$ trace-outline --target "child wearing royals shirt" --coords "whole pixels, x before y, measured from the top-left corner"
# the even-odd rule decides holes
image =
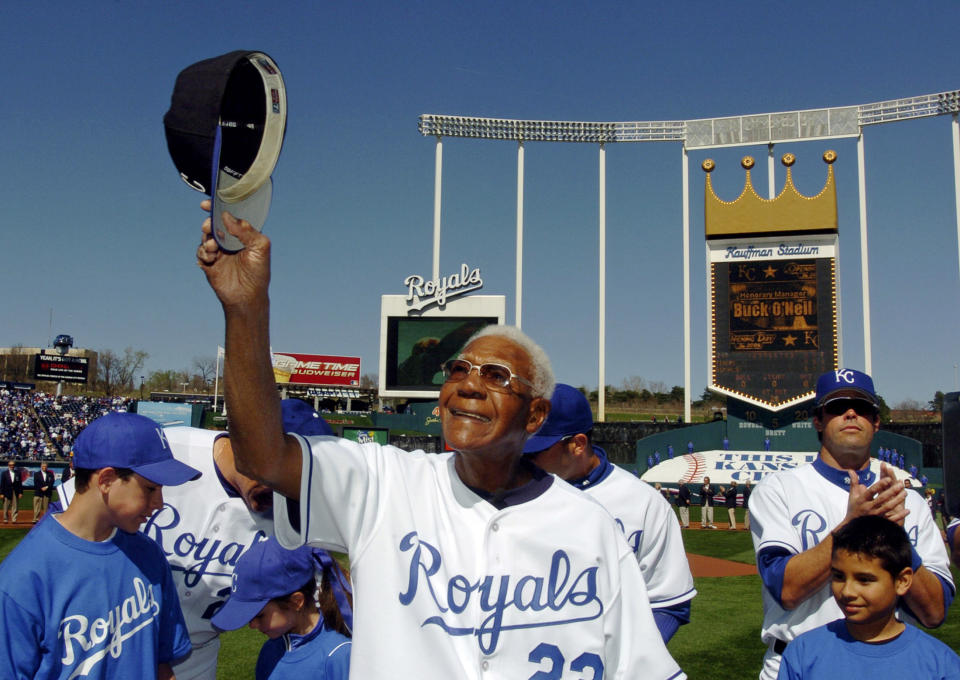
[[[903,528],[881,516],[861,516],[852,520],[833,534],[831,566],[831,590],[845,617],[803,633],[787,645],[782,657],[778,680],[811,680],[833,678],[901,677],[922,680],[960,679],[960,658],[945,644],[914,627],[898,620],[895,615],[898,599],[909,590],[919,557],[912,551],[910,542]]]
[[[173,678],[170,663],[189,654],[190,643],[169,567],[160,547],[137,529],[162,503],[162,485],[180,485],[201,475],[197,470],[174,459],[161,427],[149,418],[131,413],[111,413],[92,422],[79,434],[74,447],[77,496],[65,512],[46,515],[0,565],[0,667],[4,678],[64,680],[77,677],[90,679]]]

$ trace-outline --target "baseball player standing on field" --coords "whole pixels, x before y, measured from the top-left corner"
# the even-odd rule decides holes
[[[445,363],[439,401],[444,439],[454,452],[435,455],[331,438],[284,435],[270,360],[268,283],[270,275],[270,241],[245,222],[223,212],[223,223],[246,247],[233,255],[220,250],[210,233],[210,218],[205,221],[197,258],[224,309],[227,353],[226,394],[238,469],[283,494],[274,503],[276,536],[287,548],[305,544],[349,553],[355,596],[351,677],[365,680],[403,676],[421,680],[551,678],[685,678],[668,652],[654,624],[640,570],[616,523],[597,502],[532,465],[522,455],[523,443],[541,426],[549,410],[554,378],[546,354],[515,327],[486,327],[467,342],[458,357]],[[577,542],[570,542],[570,528],[577,527]]]
[[[830,590],[832,532],[859,515],[881,515],[904,526],[913,548],[913,584],[901,599],[900,618],[911,623],[917,621],[930,628],[941,624],[955,592],[942,539],[919,493],[905,490],[888,465],[870,459],[870,445],[879,425],[878,400],[871,377],[853,369],[837,369],[821,376],[816,385],[813,423],[821,443],[817,460],[797,468],[769,474],[757,484],[750,499],[751,527],[758,567],[763,583],[764,619],[761,638],[768,646],[760,678],[771,680],[777,677],[781,655],[787,644],[801,633],[842,617]]]
[[[192,653],[173,667],[178,680],[215,680],[219,648],[219,630],[212,625],[211,618],[224,603],[230,593],[233,571],[240,556],[256,543],[273,534],[273,491],[237,471],[228,433],[189,427],[170,427],[163,430],[175,458],[203,472],[203,476],[195,483],[165,490],[163,506],[140,528],[142,532],[158,543],[171,566],[190,637]],[[283,430],[304,435],[332,435],[330,427],[309,405],[298,399],[287,399],[282,402]],[[61,486],[60,496],[65,507],[72,501],[74,488],[72,479]]]
[[[609,461],[605,451],[592,443],[593,415],[588,401],[580,391],[569,385],[557,383],[552,396],[549,416],[536,435],[527,440],[524,450],[539,467],[560,477],[599,501],[615,519],[635,555],[644,578],[655,621],[665,642],[669,641],[681,624],[689,623],[691,601],[696,592],[684,548],[680,528],[668,501],[655,489]]]
[[[45,516],[0,565],[0,674],[3,678],[61,680],[72,678],[130,679],[135,678],[174,678],[170,663],[190,653],[190,643],[170,570],[159,547],[137,531],[139,526],[163,504],[162,485],[169,488],[197,478],[201,472],[173,458],[161,426],[142,415],[112,412],[94,421],[79,434],[74,446],[76,495],[65,512]]]

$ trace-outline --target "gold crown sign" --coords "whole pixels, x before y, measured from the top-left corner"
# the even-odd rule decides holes
[[[706,174],[704,203],[705,207],[705,232],[708,239],[726,237],[753,236],[766,234],[823,233],[837,232],[838,224],[835,178],[832,165],[838,156],[835,151],[827,150],[822,157],[828,168],[826,184],[816,196],[803,196],[794,185],[790,167],[797,161],[793,154],[785,154],[780,161],[786,168],[785,186],[775,199],[762,199],[753,188],[750,169],[754,166],[754,159],[749,156],[742,158],[741,165],[746,171],[745,186],[739,197],[729,202],[721,200],[714,191],[710,173],[717,167],[712,159],[705,160],[701,166]]]

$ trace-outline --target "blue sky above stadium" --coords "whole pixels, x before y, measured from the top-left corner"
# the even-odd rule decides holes
[[[954,40],[960,5],[942,2],[802,3],[428,2],[221,3],[195,2],[4,3],[0,9],[0,52],[5,62],[0,178],[4,207],[0,345],[46,345],[51,334],[70,333],[80,347],[145,350],[151,355],[145,370],[188,368],[194,356],[212,356],[223,335],[220,309],[194,262],[202,197],[181,183],[166,150],[162,123],[177,72],[194,61],[242,48],[266,51],[280,64],[288,88],[289,116],[285,145],[275,175],[274,203],[265,231],[273,240],[272,328],[274,350],[362,356],[364,373],[377,373],[380,295],[403,293],[407,274],[431,274],[434,142],[416,131],[419,113],[589,121],[676,120],[862,104],[959,88]],[[879,390],[891,404],[957,388],[960,283],[950,119],[943,117],[868,128],[865,136],[874,373]],[[676,143],[607,145],[607,383],[633,376],[682,385],[681,147]],[[594,387],[597,382],[597,146],[527,143],[523,327],[549,351],[560,381]],[[514,310],[516,144],[509,141],[445,140],[441,274],[458,271],[462,261],[482,270],[485,293],[506,295],[508,322]],[[822,151],[837,150],[843,363],[864,366],[855,140],[779,145],[775,154],[794,152],[797,187],[806,195],[819,191],[825,178]],[[717,159],[714,181],[721,196],[731,200],[742,188],[741,155],[765,156],[765,146],[690,153],[693,296],[693,390],[698,396],[706,383],[706,292],[702,218],[703,158]],[[765,172],[754,172],[755,185],[765,194]]]

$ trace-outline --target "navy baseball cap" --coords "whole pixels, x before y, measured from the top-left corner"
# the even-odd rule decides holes
[[[876,394],[872,378],[865,373],[853,369],[839,368],[820,376],[817,382],[815,394],[815,407],[820,407],[833,396],[841,392],[851,392],[869,401],[875,405],[879,405],[879,400]]]
[[[327,435],[335,435],[329,424],[321,417],[319,413],[301,399],[283,399],[281,403],[282,421],[284,432],[298,434],[302,436]]]
[[[129,468],[149,481],[166,486],[175,486],[201,477],[201,472],[175,459],[161,425],[149,418],[138,414],[123,412],[111,412],[93,421],[80,432],[73,446],[73,461],[76,468],[87,469],[98,469],[106,467]]]
[[[284,549],[274,537],[255,544],[242,554],[236,564],[232,580],[231,593],[227,601],[210,620],[220,630],[233,630],[243,627],[256,617],[270,600],[289,595],[305,585],[316,572],[319,565],[314,556],[314,549],[308,546],[302,546],[294,550]]]
[[[212,232],[219,246],[229,253],[243,249],[242,243],[225,229],[221,220],[223,210],[246,220],[257,230],[262,229],[268,213],[272,195],[271,175],[279,157],[285,132],[287,109],[286,89],[277,64],[265,52],[238,50],[192,64],[178,74],[164,124],[169,153],[182,179],[192,188],[210,195],[212,200]]]
[[[577,389],[567,384],[557,383],[550,401],[551,407],[548,417],[536,434],[528,439],[522,451],[526,454],[532,454],[548,449],[563,437],[587,432],[593,429],[594,423],[592,411],[586,397]]]

